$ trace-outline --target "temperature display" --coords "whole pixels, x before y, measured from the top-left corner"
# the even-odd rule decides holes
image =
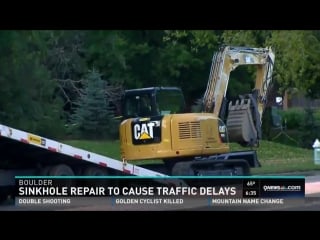
[[[254,198],[259,197],[259,180],[251,179],[245,179],[247,180],[243,180],[243,198]]]

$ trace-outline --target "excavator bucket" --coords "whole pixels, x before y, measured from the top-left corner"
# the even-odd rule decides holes
[[[230,142],[237,142],[244,146],[256,146],[258,143],[258,136],[253,119],[251,111],[251,99],[242,99],[241,101],[237,100],[235,104],[231,102],[229,103],[228,112],[228,116],[226,124],[227,126],[229,138]]]

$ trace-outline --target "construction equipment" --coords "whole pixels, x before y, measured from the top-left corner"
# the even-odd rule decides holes
[[[167,167],[166,174],[173,175],[246,175],[250,173],[250,167],[260,166],[255,150],[236,152],[230,152],[229,141],[234,141],[246,146],[258,146],[261,135],[261,120],[271,80],[275,56],[271,48],[251,48],[224,46],[214,54],[207,86],[202,102],[203,111],[199,113],[185,113],[185,109],[183,96],[179,88],[165,88],[157,87],[129,90],[125,92],[123,103],[123,117],[127,118],[120,124],[121,155],[124,162],[145,159],[162,159]],[[226,97],[229,79],[231,72],[240,65],[256,65],[256,72],[255,87],[252,93],[244,95],[234,103],[228,103]],[[141,104],[141,98],[149,97],[149,114],[143,114],[139,112]]]
[[[0,145],[1,149],[0,172],[0,198],[6,198],[8,189],[12,189],[15,184],[15,176],[19,175],[28,176],[36,175],[47,176],[69,176],[134,175],[148,177],[164,177],[170,175],[249,175],[250,167],[260,166],[255,151],[230,152],[228,144],[228,132],[230,139],[235,139],[254,144],[260,138],[259,134],[260,120],[270,81],[274,59],[271,49],[241,48],[225,47],[214,55],[207,91],[203,99],[204,113],[185,113],[184,97],[180,89],[172,87],[164,88],[149,88],[137,90],[128,90],[123,101],[125,119],[120,126],[120,133],[122,161],[105,156],[69,145],[28,132],[0,124]],[[227,125],[218,117],[221,113],[230,72],[236,67],[242,65],[252,64],[257,65],[258,71],[256,82],[257,103],[255,97],[249,95],[234,105],[229,105],[229,114]],[[163,159],[167,168],[154,164],[143,166],[128,163],[129,160],[154,159],[154,158]],[[149,106],[144,105],[144,112],[140,103],[143,95],[149,96]],[[234,122],[229,119],[243,119],[239,122]],[[241,134],[231,135],[240,130]],[[231,129],[227,132],[227,127]]]

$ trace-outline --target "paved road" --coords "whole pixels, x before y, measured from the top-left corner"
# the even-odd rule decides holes
[[[155,202],[150,201],[145,204],[117,204],[115,199],[110,197],[106,198],[92,198],[88,204],[88,198],[79,198],[76,200],[72,200],[74,204],[68,205],[64,204],[60,205],[51,205],[38,207],[37,205],[20,207],[21,206],[15,206],[14,201],[7,201],[6,204],[0,205],[0,211],[28,211],[32,210],[61,211],[134,211],[138,210],[142,211],[146,210],[161,211],[179,210],[214,211],[226,210],[239,211],[247,210],[252,211],[297,211],[320,211],[320,173],[316,175],[308,176],[307,175],[305,188],[306,198],[304,199],[284,204],[267,204],[259,207],[251,205],[243,206],[213,206],[209,203],[195,198],[184,200],[185,202],[182,204],[176,199],[167,200],[173,204],[169,204],[161,205],[161,207]]]

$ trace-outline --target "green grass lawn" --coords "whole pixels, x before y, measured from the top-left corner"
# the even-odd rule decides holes
[[[283,173],[296,172],[316,170],[320,170],[320,165],[315,165],[313,158],[313,149],[305,149],[267,141],[261,141],[260,146],[257,150],[258,158],[262,166],[261,168],[256,168],[252,169],[252,174],[264,174]],[[67,144],[84,149],[110,157],[116,159],[120,159],[120,151],[119,147],[120,147],[119,141],[95,141],[73,140],[69,140],[67,141],[63,141]],[[231,144],[231,151],[245,150],[249,150],[248,148],[244,148],[236,144]],[[137,161],[134,163],[138,164],[146,161]]]
[[[320,170],[320,165],[315,165],[313,157],[313,149],[306,149],[268,141],[260,141],[260,147],[256,149],[257,151],[258,158],[262,166],[261,168],[252,169],[252,174],[280,173],[293,172],[297,172],[315,170]],[[246,149],[236,144],[231,144],[231,150],[242,150]]]
[[[70,140],[66,141],[63,141],[63,142],[72,146],[88,150],[95,153],[110,157],[116,159],[120,159],[120,144],[118,140],[116,141],[96,141],[76,140]]]

